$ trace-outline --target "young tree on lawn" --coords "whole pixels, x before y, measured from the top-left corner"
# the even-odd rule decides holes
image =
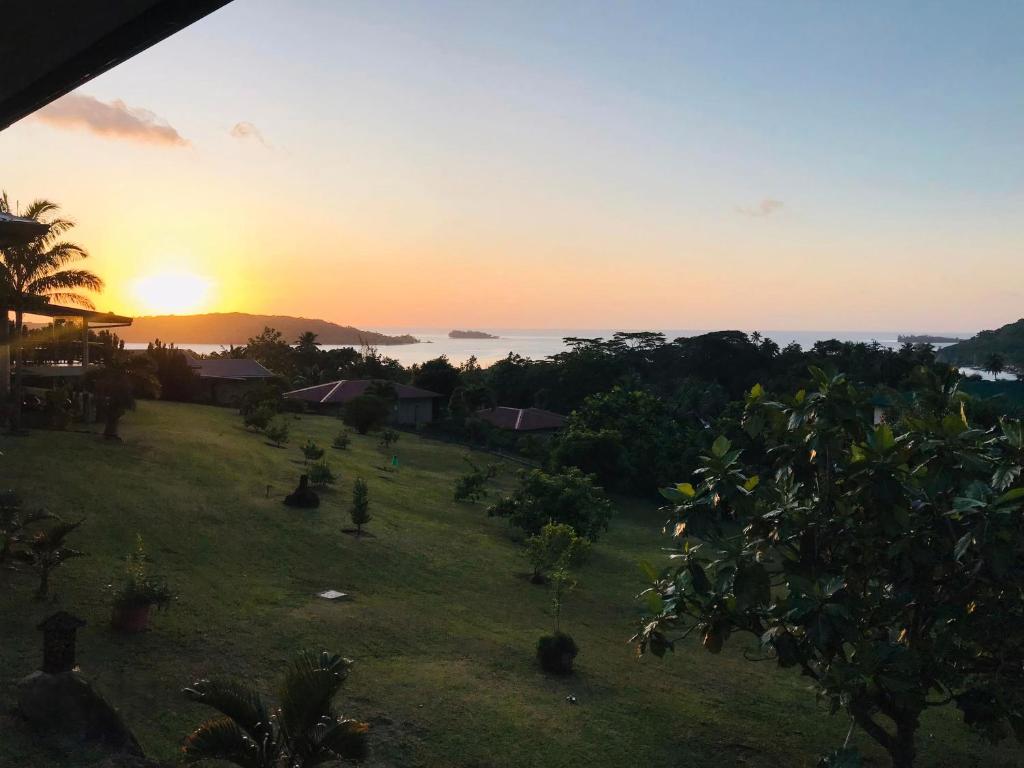
[[[532,582],[539,584],[545,583],[549,572],[568,571],[582,564],[590,554],[590,541],[579,536],[571,526],[558,523],[547,523],[540,533],[527,539],[527,556],[533,567]]]
[[[684,483],[663,491],[674,507],[669,527],[679,541],[673,563],[660,575],[650,568],[653,585],[644,595],[650,612],[634,639],[640,651],[662,655],[690,632],[697,632],[705,649],[716,654],[733,635],[750,634],[782,668],[794,668],[809,679],[834,712],[845,711],[854,723],[888,752],[894,767],[907,768],[914,763],[920,716],[927,708],[955,704],[968,726],[994,739],[1024,733],[1024,425],[1008,420],[989,432],[971,428],[962,408],[912,409],[892,424],[872,425],[869,393],[812,367],[817,390],[772,403],[758,385],[749,394],[740,426],[756,444],[760,465],[746,464],[743,452],[720,437],[702,461],[695,484]]]
[[[369,509],[369,500],[368,487],[366,481],[361,478],[357,478],[354,483],[353,487],[352,504],[350,511],[350,515],[352,522],[357,528],[356,533],[357,537],[361,536],[363,526],[371,520],[371,515]]]

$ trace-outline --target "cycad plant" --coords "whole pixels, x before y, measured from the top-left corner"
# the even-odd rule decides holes
[[[202,680],[183,692],[190,699],[211,707],[222,714],[203,723],[186,739],[183,749],[185,761],[192,762],[211,759],[223,760],[245,768],[307,768],[341,760],[359,760],[366,756],[368,724],[340,716],[335,709],[334,700],[347,677],[351,661],[338,655],[303,651],[288,666],[278,695],[279,707],[269,709],[258,692],[241,683]]]

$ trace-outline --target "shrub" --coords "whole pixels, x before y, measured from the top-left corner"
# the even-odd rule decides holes
[[[578,653],[578,648],[572,637],[562,632],[557,632],[552,635],[543,636],[539,639],[537,647],[537,657],[542,668],[550,674],[563,675],[568,675],[572,673],[574,660]]]
[[[384,424],[391,411],[391,406],[388,401],[376,395],[365,394],[353,398],[345,406],[343,413],[343,421],[349,426],[353,428],[360,434],[364,435]]]
[[[7,558],[16,548],[24,545],[33,535],[32,528],[33,524],[54,517],[44,511],[27,512],[23,508],[21,497],[14,491],[0,491],[0,564],[4,563]]]
[[[274,421],[267,426],[264,431],[267,438],[279,447],[288,442],[290,429],[287,422],[279,419]]]
[[[324,449],[320,448],[315,442],[310,439],[308,439],[306,443],[300,447],[306,462],[312,461],[316,461],[322,458],[324,454]]]
[[[361,536],[362,526],[370,521],[368,486],[364,479],[358,477],[353,485],[352,505],[350,511],[350,515],[352,522],[357,527],[357,536]]]
[[[335,476],[325,460],[321,460],[310,467],[308,472],[309,482],[314,488],[323,488],[336,482]]]
[[[534,570],[533,575],[533,583],[544,583],[547,572],[559,569],[571,569],[584,563],[590,552],[590,542],[576,534],[575,530],[570,525],[555,523],[547,523],[540,533],[527,539],[527,556]]]
[[[508,517],[511,523],[531,535],[538,534],[546,523],[552,522],[568,524],[579,534],[592,541],[596,540],[600,532],[607,529],[612,510],[611,504],[600,487],[594,484],[592,477],[575,468],[571,468],[561,473],[549,474],[539,469],[523,473],[520,487],[513,496],[506,497],[487,509],[487,515]]]
[[[387,450],[400,439],[400,433],[393,429],[388,428],[383,430],[380,437],[379,444],[383,449]]]
[[[332,447],[336,449],[345,450],[351,445],[351,436],[347,429],[337,435],[332,442]]]
[[[269,404],[264,403],[247,410],[243,414],[243,421],[246,429],[253,429],[257,431],[262,431],[266,429],[277,413]]]
[[[172,600],[174,595],[165,580],[149,575],[149,561],[142,537],[137,535],[136,549],[126,556],[124,572],[120,586],[115,589],[113,605],[114,611],[113,621],[115,625],[120,624],[125,613],[141,608],[153,606],[159,609],[167,608]]]
[[[497,464],[491,464],[484,467],[479,467],[468,457],[464,457],[464,461],[470,466],[470,472],[456,479],[453,498],[457,501],[468,501],[477,502],[487,496],[486,483],[497,475],[499,468]]]

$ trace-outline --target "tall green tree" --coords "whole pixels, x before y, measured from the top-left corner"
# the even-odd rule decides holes
[[[672,505],[668,527],[678,540],[672,564],[660,574],[650,568],[651,586],[644,595],[649,611],[635,637],[639,650],[660,656],[694,631],[707,651],[717,654],[730,638],[747,634],[782,668],[797,670],[811,682],[818,695],[887,751],[895,768],[913,765],[921,716],[926,709],[954,703],[967,725],[995,740],[1011,734],[1024,738],[1024,424],[1007,420],[991,430],[973,429],[954,397],[943,412],[930,396],[887,423],[872,425],[869,391],[813,368],[816,387],[779,402],[770,400],[759,385],[749,393],[740,426],[759,445],[752,461],[721,437],[703,458],[695,480],[663,490]]]

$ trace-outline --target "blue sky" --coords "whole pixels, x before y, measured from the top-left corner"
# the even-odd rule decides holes
[[[396,325],[751,327],[970,330],[1016,320],[1024,303],[1021,220],[1024,189],[1024,3],[499,3],[273,2],[239,0],[81,89],[89,97],[153,111],[189,144],[170,149],[29,118],[0,136],[0,151],[17,158],[4,184],[62,200],[101,247],[92,249],[112,273],[112,300],[130,304],[131,265],[159,271],[180,261],[219,285],[214,307],[314,314],[345,322]],[[148,228],[117,238],[112,211],[130,204]],[[269,283],[258,276],[285,259],[296,273]],[[171,204],[189,221],[161,229],[160,212]],[[286,209],[308,221],[304,227],[281,226],[272,213]],[[263,140],[227,135],[240,120],[255,126]],[[241,263],[251,267],[243,281],[226,285]],[[320,275],[313,289],[301,275]]]

